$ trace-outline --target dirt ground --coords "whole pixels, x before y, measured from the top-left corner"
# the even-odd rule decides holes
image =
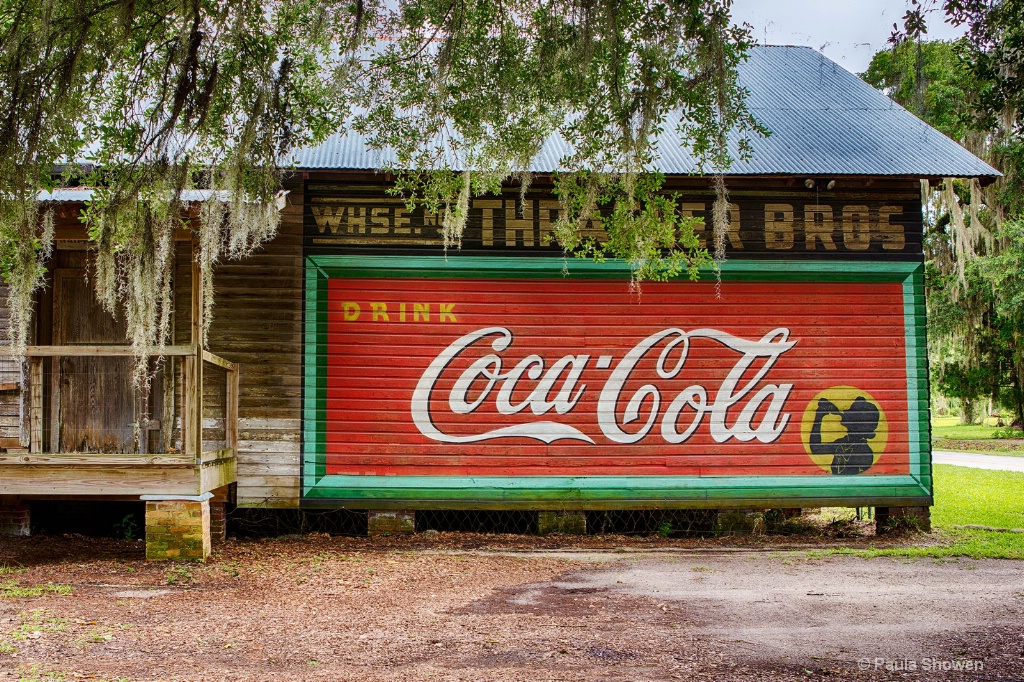
[[[371,539],[318,536],[267,541],[228,542],[206,565],[145,563],[140,543],[75,537],[0,539],[0,626],[0,679],[272,680],[1024,680],[1024,562],[808,556],[807,552],[739,540],[704,542],[615,538],[539,538],[442,533],[428,537]],[[41,595],[16,589],[45,586]]]

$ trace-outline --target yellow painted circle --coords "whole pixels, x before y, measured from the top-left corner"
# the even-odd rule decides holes
[[[811,435],[818,412],[821,410],[824,416],[821,420],[820,435],[822,444],[832,443],[844,438],[866,443],[873,454],[872,464],[877,463],[886,446],[888,435],[887,417],[878,402],[867,392],[852,386],[833,386],[815,395],[804,410],[801,425],[801,438],[807,453],[816,464],[831,474],[834,454],[816,454],[811,451]],[[850,416],[852,407],[857,400],[860,413],[867,414],[866,421],[853,424],[855,432],[851,432],[843,423],[844,414]],[[874,427],[872,436],[868,436],[873,412],[863,404],[867,402],[877,410],[877,422]],[[828,401],[836,408],[834,412],[826,405],[822,405],[821,400]]]

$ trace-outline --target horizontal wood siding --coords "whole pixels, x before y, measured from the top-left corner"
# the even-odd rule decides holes
[[[300,467],[303,263],[302,258],[302,192],[289,194],[277,237],[248,259],[219,263],[214,274],[215,304],[209,338],[209,351],[239,365],[239,449],[237,461],[237,501],[240,506],[293,507],[298,505]],[[207,364],[204,384],[210,391],[204,404],[204,437],[211,445],[223,438],[223,428],[215,419],[223,414],[223,389],[215,387],[224,372]],[[187,343],[191,277],[188,245],[180,245],[177,274],[177,343]]]
[[[22,378],[21,363],[12,358],[0,357],[0,449],[28,447],[28,433],[22,434],[23,411],[27,406],[22,406]],[[10,342],[9,330],[8,293],[7,286],[0,284],[0,345],[9,346]]]
[[[447,288],[461,293],[474,315],[493,315],[493,325],[552,326],[549,335],[565,345],[531,349],[550,363],[567,354],[588,352],[569,343],[582,328],[590,337],[623,335],[616,361],[653,326],[672,320],[636,318],[631,307],[603,310],[595,298],[590,332],[573,317],[588,295],[570,287],[560,292],[562,261],[543,238],[554,216],[549,179],[537,178],[528,205],[518,205],[515,191],[477,201],[462,250],[451,250],[446,259],[426,216],[401,216],[401,207],[383,192],[380,177],[311,172],[304,185],[291,187],[278,236],[248,259],[219,263],[214,277],[215,302],[208,350],[240,366],[237,478],[237,502],[243,506],[308,506],[525,508],[695,506],[741,506],[764,502],[918,504],[931,493],[927,414],[927,370],[924,349],[923,283],[919,273],[921,220],[916,181],[844,178],[832,192],[804,189],[799,178],[730,180],[737,224],[731,235],[730,265],[749,264],[725,274],[726,282],[763,282],[765,294],[750,293],[742,310],[717,309],[672,324],[688,330],[718,321],[738,337],[756,338],[778,325],[757,322],[752,307],[773,305],[771,282],[831,282],[829,292],[805,293],[794,309],[807,328],[820,328],[819,340],[840,336],[850,341],[787,369],[788,377],[771,375],[774,383],[799,383],[819,369],[835,369],[835,384],[855,384],[870,372],[888,372],[888,383],[879,380],[875,399],[885,402],[892,456],[873,475],[833,476],[799,449],[754,451],[746,446],[748,469],[729,468],[731,454],[702,435],[704,464],[697,467],[665,454],[663,445],[631,453],[626,446],[594,456],[516,442],[493,455],[490,442],[467,454],[451,444],[427,443],[405,451],[386,424],[407,418],[410,397],[381,368],[393,365],[406,385],[422,375],[429,353],[437,354],[453,338],[405,336],[397,341],[385,332],[344,338],[344,320],[328,322],[328,292],[332,279],[361,279],[348,294],[372,320],[371,302],[401,304],[431,303],[435,322]],[[373,382],[361,418],[327,424],[327,337],[334,333],[337,362],[356,362]],[[178,241],[175,277],[175,343],[190,342],[191,245]],[[205,375],[204,438],[212,449],[224,441],[222,370],[211,370]],[[488,289],[495,281],[551,280],[550,289],[535,294],[536,300],[560,301],[567,314],[531,311],[531,300],[501,300],[505,293]],[[0,388],[0,437],[28,442],[20,391]],[[705,216],[713,196],[705,179],[670,179],[671,189],[681,191],[681,212]],[[568,269],[582,280],[603,278],[592,263],[570,260]],[[798,422],[817,392],[794,392],[792,418]],[[345,484],[315,490],[329,463]],[[52,314],[41,306],[38,343],[48,343]],[[347,358],[343,350],[348,342],[372,345],[377,351]],[[334,398],[358,386],[336,369]],[[883,366],[860,341],[896,353]],[[63,226],[68,246],[85,238],[80,226]],[[0,289],[0,330],[6,343],[6,293]],[[328,438],[354,446],[326,458]],[[597,424],[578,424],[594,441],[602,436]],[[439,280],[432,294],[412,281]],[[714,283],[677,285],[711,293]],[[617,271],[615,285],[626,291],[628,277]],[[876,283],[889,288],[877,295],[862,287]],[[360,212],[341,215],[354,198]],[[528,351],[525,334],[511,348]],[[874,303],[886,307],[882,317],[872,315]],[[847,297],[842,294],[844,282],[857,284]]]
[[[829,179],[819,179],[811,190],[798,178],[728,179],[727,252],[731,259],[837,259],[871,261],[918,260],[923,249],[919,182],[915,180],[839,179],[832,191],[827,190]],[[379,184],[308,182],[305,233],[307,247],[315,253],[374,252],[384,248],[437,253],[443,244],[440,216],[417,209],[410,212],[401,198],[387,196]],[[472,200],[460,248],[451,250],[448,257],[510,253],[559,255],[562,248],[546,238],[562,212],[559,202],[551,193],[550,178],[538,177],[524,202],[517,187],[509,187],[501,196],[483,196]],[[716,197],[705,178],[667,179],[666,188],[675,191],[679,216],[704,220],[693,227],[702,246],[709,244],[712,207]],[[600,238],[600,221],[593,221],[586,226],[589,235]]]

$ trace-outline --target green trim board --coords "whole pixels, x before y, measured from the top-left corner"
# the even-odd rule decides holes
[[[302,506],[364,508],[381,508],[411,505],[417,508],[573,508],[628,508],[632,505],[674,507],[741,506],[748,503],[826,500],[851,506],[931,504],[932,495],[923,281],[923,264],[894,261],[726,261],[720,271],[722,281],[807,282],[897,282],[902,284],[904,312],[910,453],[910,475],[850,477],[778,476],[368,476],[326,474],[326,428],[322,416],[326,408],[326,365],[321,349],[326,347],[327,279],[337,277],[378,278],[547,279],[572,278],[628,281],[630,271],[627,263],[611,261],[603,263],[561,258],[467,257],[450,258],[368,255],[312,255],[306,257],[306,283],[302,493]],[[703,280],[716,274],[706,270]]]
[[[922,266],[917,268],[903,280],[904,312],[906,335],[908,402],[914,405],[913,413],[909,417],[908,428],[911,442],[917,446],[911,448],[911,471],[919,480],[927,481],[930,490],[931,470],[930,401],[929,397],[926,332],[926,305],[924,297],[924,270]]]
[[[559,279],[564,278],[629,280],[630,268],[627,263],[611,260],[602,263],[576,258],[512,257],[470,257],[355,255],[311,255],[306,258],[307,268],[312,267],[326,277],[394,278],[478,278]],[[865,262],[861,261],[838,261],[728,260],[721,264],[722,281],[746,281],[903,282],[924,266],[918,262],[894,261]],[[715,277],[713,269],[702,269],[701,280]]]
[[[325,427],[322,420],[316,418],[318,404],[326,390],[326,366],[317,355],[317,348],[326,343],[324,332],[327,317],[326,302],[327,274],[307,262],[306,271],[306,295],[307,307],[304,320],[303,433],[303,481],[321,481],[325,474]]]

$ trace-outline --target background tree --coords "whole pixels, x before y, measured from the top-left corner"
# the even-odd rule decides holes
[[[961,117],[976,140],[985,140],[988,146],[983,156],[1006,175],[998,184],[999,196],[988,202],[998,224],[1008,216],[1019,216],[1024,210],[1024,82],[1024,0],[910,0],[902,28],[894,23],[891,41],[894,51],[920,45],[927,34],[928,20],[939,18],[966,29],[966,36],[954,45],[959,70],[967,79]]]
[[[680,130],[709,172],[722,171],[731,162],[724,143],[729,129],[757,130],[736,80],[736,68],[748,45],[748,32],[730,24],[730,0],[686,0],[669,4],[629,0],[507,2],[503,0],[236,0],[0,0],[0,266],[9,285],[13,343],[24,345],[34,296],[52,241],[52,222],[37,193],[63,183],[86,183],[99,188],[84,215],[95,254],[97,295],[111,311],[124,309],[131,341],[139,354],[168,339],[171,247],[192,190],[207,190],[196,229],[203,275],[208,281],[219,258],[244,255],[275,234],[281,175],[295,146],[313,144],[351,125],[374,147],[395,150],[396,193],[443,215],[445,245],[457,248],[472,195],[497,191],[511,177],[528,187],[530,163],[548,136],[559,135],[571,144],[555,186],[566,210],[553,231],[567,251],[585,256],[626,258],[638,279],[690,273],[710,261],[687,223],[677,222],[674,200],[659,193],[660,177],[651,173],[658,135],[672,110],[681,112]],[[580,227],[602,210],[608,240],[600,243],[582,240]],[[716,228],[724,235],[726,190],[719,174]]]
[[[967,387],[988,384],[987,394],[1013,408],[1017,423],[1024,423],[1024,407],[1021,399],[1024,356],[1020,351],[1023,319],[1015,313],[1013,285],[1024,274],[1014,253],[1021,248],[1019,221],[1024,215],[1024,144],[1022,140],[1022,85],[1024,13],[1022,0],[947,0],[942,3],[911,0],[902,29],[895,25],[891,48],[876,55],[863,78],[1003,172],[1005,176],[984,190],[975,182],[944,180],[938,191],[923,182],[922,197],[925,204],[925,249],[928,262],[927,279],[930,357],[938,387],[949,395],[965,392]],[[926,42],[927,20],[939,13],[955,25],[967,25],[967,36],[956,42]]]
[[[1003,349],[1007,357],[1010,376],[1007,381],[1004,402],[1012,406],[1015,413],[1015,424],[1024,427],[1024,220],[1016,219],[1004,223],[999,236],[1000,247],[992,255],[982,259],[979,265],[982,275],[995,293],[993,297],[993,311],[997,324],[994,328],[997,335],[996,345]]]
[[[950,41],[905,40],[875,54],[861,77],[867,82],[949,137],[959,141],[967,138],[969,129],[963,115],[965,102],[969,99],[971,82],[967,67],[960,58],[956,44]]]
[[[944,365],[941,372],[934,379],[942,394],[948,397],[959,400],[961,405],[961,423],[969,424],[974,423],[978,408],[977,401],[985,394],[987,387],[987,377],[983,369],[979,367],[974,367],[955,361]]]
[[[334,127],[339,113],[332,109],[341,79],[325,78],[325,68],[336,68],[334,36],[355,33],[359,23],[351,12],[313,2],[212,2],[201,0],[0,0],[0,237],[0,264],[9,287],[12,338],[18,348],[25,343],[33,299],[52,243],[52,221],[38,201],[38,192],[70,181],[99,187],[84,216],[94,249],[96,294],[109,310],[125,315],[130,340],[138,350],[164,342],[169,332],[173,230],[184,225],[183,200],[191,189],[222,190],[221,201],[207,202],[197,226],[202,246],[199,257],[207,280],[221,255],[243,255],[273,234],[277,226],[275,200],[280,187],[279,160],[293,145],[317,140]],[[64,177],[55,177],[54,169],[64,167]]]
[[[1018,370],[1022,365],[1016,351],[1019,346],[1019,321],[1015,315],[1008,315],[1003,302],[991,280],[996,266],[986,257],[971,260],[966,267],[966,292],[954,273],[940,271],[930,261],[926,271],[928,306],[929,356],[932,368],[933,388],[943,395],[960,400],[962,423],[972,423],[977,416],[981,398],[989,399],[992,405],[1003,405],[1013,410],[1015,422],[1020,422],[1024,409],[1021,397],[1021,378]]]

